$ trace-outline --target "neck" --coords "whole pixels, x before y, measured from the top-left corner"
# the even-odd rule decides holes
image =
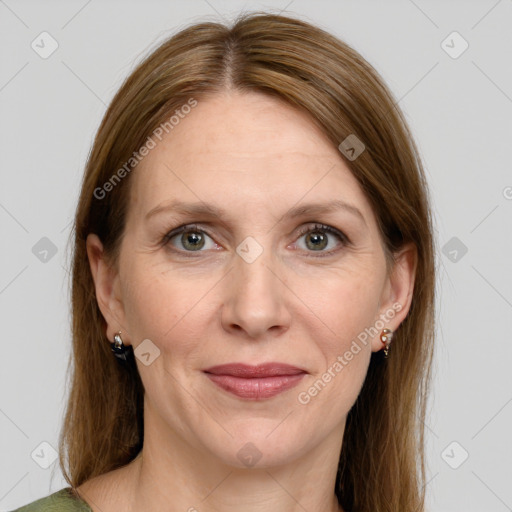
[[[197,512],[230,511],[261,512],[262,505],[267,512],[301,512],[305,510],[313,512],[337,512],[341,510],[334,492],[336,475],[343,432],[342,428],[333,433],[312,452],[306,453],[283,465],[258,468],[240,468],[225,464],[202,447],[192,446],[175,432],[171,432],[150,413],[145,419],[145,433],[144,446],[138,457],[132,461],[132,496],[133,510],[168,512],[180,511]],[[164,447],[162,439],[167,439]]]

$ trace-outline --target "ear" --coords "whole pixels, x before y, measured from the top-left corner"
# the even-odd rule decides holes
[[[399,252],[394,255],[394,263],[387,277],[383,290],[379,307],[379,314],[378,319],[385,324],[383,328],[387,328],[396,331],[408,314],[411,304],[413,295],[418,256],[415,244],[409,243],[404,246]],[[372,341],[372,351],[380,351],[383,347],[379,333]]]
[[[119,279],[119,275],[116,269],[111,266],[106,259],[102,244],[99,238],[96,234],[89,234],[86,241],[86,245],[90,268],[94,283],[98,305],[107,325],[106,332],[107,339],[112,342],[115,334],[120,331],[126,334],[124,318],[124,311],[122,299],[120,292]],[[128,345],[125,334],[123,336],[123,344]]]

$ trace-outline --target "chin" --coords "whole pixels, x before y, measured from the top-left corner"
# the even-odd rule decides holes
[[[243,469],[264,469],[292,463],[307,451],[308,440],[302,438],[298,439],[290,432],[290,428],[284,428],[279,432],[274,430],[281,420],[272,422],[272,428],[268,429],[255,428],[253,419],[252,428],[239,429],[227,443],[225,437],[213,446],[211,437],[207,442],[213,455],[223,461],[226,465]],[[228,426],[226,430],[230,431]]]

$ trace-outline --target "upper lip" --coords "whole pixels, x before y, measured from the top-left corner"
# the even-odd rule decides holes
[[[296,375],[302,373],[307,373],[305,370],[285,363],[275,362],[270,362],[257,365],[249,365],[242,363],[232,363],[215,366],[205,370],[203,372],[218,375],[228,375],[243,378],[259,378],[275,376],[279,376]]]

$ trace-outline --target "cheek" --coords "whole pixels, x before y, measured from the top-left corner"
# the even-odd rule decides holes
[[[200,344],[205,342],[204,333],[200,332],[205,322],[213,313],[214,305],[208,293],[213,284],[204,280],[196,280],[182,273],[176,272],[162,272],[161,268],[154,267],[141,261],[135,261],[127,269],[125,280],[128,285],[123,291],[125,316],[127,325],[135,346],[145,339],[149,339],[158,346],[163,353],[172,352],[173,360],[177,360],[197,349]]]
[[[344,351],[346,346],[350,345],[350,341],[368,328],[373,325],[378,312],[381,288],[381,276],[376,274],[374,268],[365,268],[362,272],[338,274],[323,280],[321,289],[307,286],[307,292],[302,295],[304,304],[312,311],[329,334],[325,340],[324,345],[329,349],[329,353]]]
[[[154,272],[150,267],[135,263],[129,266],[127,274],[124,279],[126,285],[123,291],[124,308],[126,319],[135,342],[146,338],[159,340],[177,324],[183,318],[193,305],[193,294],[190,289],[180,285],[178,280],[172,279],[160,272]]]
[[[366,375],[371,354],[371,339],[376,332],[372,331],[379,305],[379,275],[368,271],[364,279],[355,274],[327,281],[330,285],[324,286],[324,294],[309,292],[304,301],[314,312],[317,320],[312,319],[309,329],[321,355],[322,363],[315,367],[315,373],[301,390],[305,392],[299,403],[315,402],[317,406],[325,406],[334,419],[342,413],[346,413],[356,400]],[[315,331],[319,326],[321,330]]]

